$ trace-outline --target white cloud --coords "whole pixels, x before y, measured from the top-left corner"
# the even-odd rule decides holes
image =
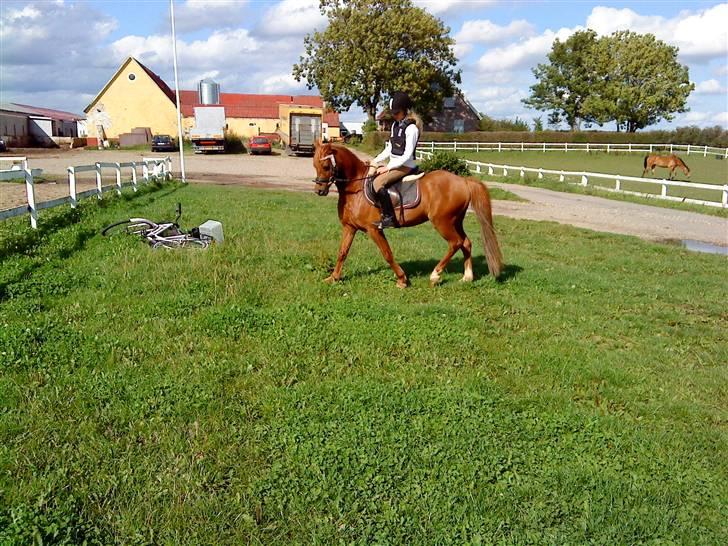
[[[524,19],[511,21],[508,25],[503,26],[495,24],[489,20],[477,20],[465,21],[462,26],[460,31],[454,37],[458,43],[469,43],[474,42],[488,44],[496,44],[513,38],[531,36],[534,34],[534,26]]]
[[[270,76],[263,79],[260,92],[273,94],[296,93],[303,92],[307,89],[305,83],[296,81],[290,73],[283,73]]]
[[[468,55],[473,49],[473,45],[468,43],[456,43],[453,47],[453,51],[457,59],[462,59]]]
[[[630,30],[640,33],[652,33],[658,38],[668,43],[679,47],[681,57],[685,59],[703,61],[713,58],[725,58],[728,45],[728,2],[707,9],[693,12],[685,11],[672,18],[668,18],[658,15],[641,15],[628,8],[621,9],[599,6],[594,8],[587,19],[587,26],[602,35],[611,33],[618,30]]]
[[[549,29],[540,35],[532,37],[522,41],[510,44],[506,46],[490,49],[481,56],[478,62],[478,69],[482,72],[497,72],[532,66],[536,63],[543,60],[550,50],[555,39],[564,40],[580,28],[577,27],[573,29],[563,28],[555,32]]]
[[[19,10],[20,9],[9,9],[6,16],[3,18],[8,22],[13,23],[22,19],[35,19],[41,16],[41,13],[38,9],[31,5],[28,5]]]
[[[248,0],[187,0],[175,10],[175,27],[180,32],[189,32],[209,28],[229,28],[244,21],[244,7]],[[167,24],[165,20],[165,29]]]
[[[272,36],[302,36],[315,30],[323,30],[327,24],[327,18],[320,12],[318,0],[283,0],[268,10],[263,16],[257,32],[263,35]]]
[[[724,76],[728,75],[728,64],[724,64],[715,68],[713,71],[714,75],[719,76]]]
[[[723,88],[718,80],[714,79],[709,79],[696,84],[695,88],[694,93],[699,94],[725,94],[727,90]]]
[[[480,9],[495,4],[497,0],[414,0],[414,4],[419,7],[424,8],[433,14],[438,15],[466,8],[469,9]]]

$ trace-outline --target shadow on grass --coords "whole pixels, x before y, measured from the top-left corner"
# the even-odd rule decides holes
[[[428,259],[424,260],[412,260],[399,263],[409,277],[429,277],[431,273],[439,262],[439,259]],[[484,256],[473,256],[473,268],[476,279],[488,276],[489,270]],[[524,268],[514,264],[505,264],[501,275],[497,278],[497,282],[502,283],[516,277]],[[452,259],[444,271],[452,273],[464,271],[464,259],[461,257]],[[391,269],[385,262],[379,267],[369,271],[364,271],[352,272],[349,276],[350,278],[365,277],[371,274]]]

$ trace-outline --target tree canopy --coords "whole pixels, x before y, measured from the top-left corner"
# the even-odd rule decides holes
[[[453,94],[460,80],[460,71],[456,69],[457,60],[452,49],[454,41],[449,35],[449,29],[441,21],[424,10],[414,6],[410,0],[321,0],[320,9],[328,18],[328,28],[304,37],[305,52],[293,69],[293,74],[297,81],[305,80],[309,88],[317,87],[325,101],[336,110],[346,110],[357,101],[372,120],[375,116],[378,106],[393,92],[399,90],[407,92],[421,116],[427,120],[430,113],[441,108],[443,99]]]
[[[549,123],[565,120],[573,130],[579,129],[581,122],[602,124],[611,121],[617,122],[617,128],[633,132],[664,119],[671,120],[674,113],[687,111],[687,97],[695,86],[689,81],[688,68],[677,61],[678,48],[668,45],[649,34],[642,35],[629,31],[621,31],[599,38],[592,30],[579,31],[563,42],[556,39],[548,56],[549,64],[540,64],[532,71],[539,81],[531,87],[531,95],[522,102],[538,110],[550,111]]]

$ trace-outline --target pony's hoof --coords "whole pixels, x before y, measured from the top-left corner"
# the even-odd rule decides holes
[[[469,274],[465,274],[461,279],[461,282],[466,283],[468,283],[473,282],[474,278],[472,274],[468,275]]]
[[[404,279],[404,280],[401,279],[397,281],[397,287],[401,289],[404,289],[408,287],[409,285],[409,281],[408,279]]]
[[[433,272],[430,276],[430,287],[434,287],[438,285],[441,281],[442,279],[440,275],[435,272]]]
[[[327,283],[328,284],[333,284],[337,282],[339,280],[332,275],[328,276],[330,277],[325,278],[323,282]]]

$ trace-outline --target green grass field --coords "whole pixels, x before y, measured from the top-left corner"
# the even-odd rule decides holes
[[[429,289],[427,276],[445,251],[445,244],[429,225],[388,234],[396,256],[411,277],[412,287],[402,292],[372,243],[358,235],[340,285],[323,284],[337,254],[339,232],[335,200],[308,195],[230,187],[173,185],[130,198],[84,203],[78,211],[45,211],[37,233],[18,218],[0,225],[0,544],[373,544],[727,544],[728,498],[726,456],[728,329],[724,256],[692,254],[679,248],[553,224],[495,218],[508,269],[500,283],[487,276],[479,239],[474,284],[461,284],[462,258],[455,259],[439,288]],[[226,243],[206,251],[156,252],[134,239],[104,239],[97,234],[103,225],[128,216],[170,217],[176,201],[183,202],[186,227],[213,217],[224,222]],[[466,229],[476,238],[476,222],[469,216]]]

